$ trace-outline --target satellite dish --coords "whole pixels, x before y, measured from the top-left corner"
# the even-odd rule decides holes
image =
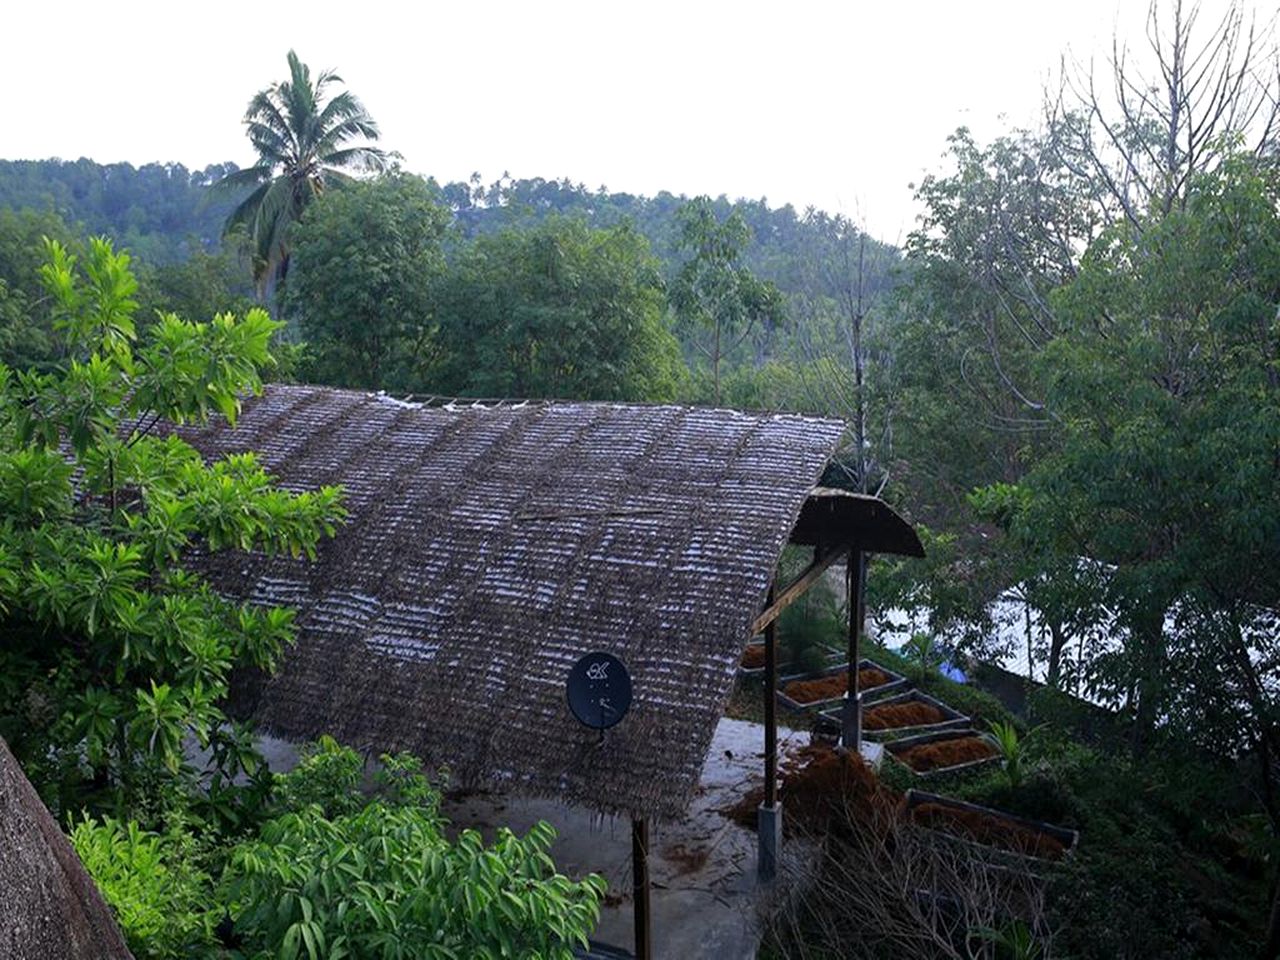
[[[607,652],[591,652],[579,659],[571,669],[566,685],[568,705],[575,718],[585,726],[602,730],[612,727],[624,717],[630,706],[632,698],[632,686],[629,674],[621,660]]]

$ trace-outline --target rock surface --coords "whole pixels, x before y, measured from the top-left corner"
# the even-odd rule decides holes
[[[23,773],[4,740],[0,738],[0,959],[18,960],[132,960],[110,910],[66,838]]]

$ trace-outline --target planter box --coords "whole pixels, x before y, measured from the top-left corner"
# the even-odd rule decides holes
[[[995,752],[992,756],[923,771],[917,771],[901,759],[901,754],[913,747],[943,741],[983,737],[978,731],[964,728],[922,734],[889,741],[884,744],[885,750],[896,760],[918,777],[927,778],[981,766],[999,760],[999,754]]]
[[[921,824],[922,828],[956,841],[980,847],[1014,858],[1042,863],[1056,863],[1069,858],[1077,847],[1079,835],[1078,831],[953,798],[912,789],[907,791],[904,808],[909,812],[925,803],[934,804],[954,810],[982,815],[1007,822],[1024,829],[1047,837],[1061,845],[1064,850],[1060,858],[1049,858],[981,841],[976,838]]]
[[[765,667],[752,668],[744,667],[740,665],[737,672],[740,677],[753,678],[762,678],[765,673]],[[844,653],[834,648],[827,648],[826,658],[831,664],[844,663]],[[763,648],[763,641],[753,641],[748,644],[748,649],[755,647]],[[779,669],[786,665],[779,662]]]
[[[863,738],[881,741],[909,735],[965,729],[969,727],[971,719],[921,691],[913,689],[891,696],[879,698],[868,705],[864,696],[864,725],[862,730]],[[920,724],[878,729],[868,729],[865,725],[866,713],[871,707],[918,703],[933,707],[944,715],[944,720],[929,724]],[[821,732],[833,730],[838,733],[841,727],[843,703],[836,707],[825,710],[818,716],[817,727]]]
[[[847,671],[847,663],[842,663],[826,670],[815,673],[790,675],[780,678],[777,694],[778,702],[788,709],[797,712],[805,712],[841,704],[845,698],[844,692],[837,696],[805,703],[794,700],[782,691],[791,681],[819,679]],[[864,706],[870,699],[878,702],[885,696],[905,688],[908,684],[906,678],[868,659],[859,660],[859,670],[874,669],[884,673],[890,680],[886,683],[869,689],[861,690]]]

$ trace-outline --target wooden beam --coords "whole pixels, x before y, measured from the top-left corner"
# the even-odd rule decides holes
[[[820,558],[816,558],[792,583],[785,587],[756,619],[751,626],[750,636],[755,636],[776,620],[784,610],[806,593],[832,564],[849,552],[851,548],[847,545],[834,549]]]
[[[633,902],[634,939],[636,960],[652,960],[652,923],[648,861],[649,839],[648,820],[644,818],[632,819]]]

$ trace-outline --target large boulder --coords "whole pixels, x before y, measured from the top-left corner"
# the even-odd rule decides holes
[[[21,770],[4,740],[0,737],[0,959],[15,960],[132,960],[109,908],[66,838]]]

